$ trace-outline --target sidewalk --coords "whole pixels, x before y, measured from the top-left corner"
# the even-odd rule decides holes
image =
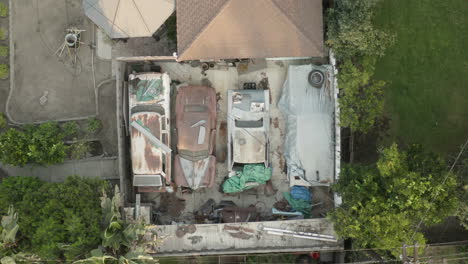
[[[18,167],[6,166],[0,163],[0,170],[2,170],[9,176],[14,176],[37,177],[44,181],[51,182],[63,182],[68,176],[75,175],[87,178],[95,178],[97,177],[106,180],[119,179],[118,172],[118,164],[116,156],[110,158],[92,159],[77,161],[69,161],[62,164],[54,165],[46,167],[27,165],[22,168]]]

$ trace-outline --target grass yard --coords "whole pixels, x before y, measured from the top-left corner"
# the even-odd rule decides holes
[[[384,80],[388,83],[385,89],[385,112],[391,118],[390,130],[390,139],[402,143],[420,143],[433,150],[443,154],[455,152],[468,136],[468,0],[446,0],[442,1],[426,0],[385,0],[379,7],[376,17],[376,24],[397,34],[396,44],[388,49],[385,56],[378,63],[376,69],[376,78]]]

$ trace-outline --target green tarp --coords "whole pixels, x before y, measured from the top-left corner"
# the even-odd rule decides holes
[[[308,201],[300,199],[294,199],[290,193],[288,192],[283,192],[283,194],[285,198],[293,209],[296,211],[303,213],[305,218],[307,218],[311,216],[311,212],[312,208],[310,201]]]
[[[252,188],[266,183],[271,178],[272,172],[271,168],[267,168],[262,164],[257,164],[253,165],[245,165],[242,171],[236,172],[236,175],[229,178],[223,183],[223,193],[231,193],[240,192],[244,190]]]

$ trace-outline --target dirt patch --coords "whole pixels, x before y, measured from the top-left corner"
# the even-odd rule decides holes
[[[334,204],[333,195],[329,187],[321,186],[314,186],[316,187],[311,187],[312,199],[312,217],[314,218],[318,218],[325,217],[327,213],[328,212],[334,208]]]
[[[162,193],[161,196],[160,201],[160,205],[158,209],[158,211],[164,214],[171,216],[171,218],[176,218],[180,216],[182,212],[185,208],[185,200],[178,198],[175,194],[175,193],[170,194],[168,193]]]

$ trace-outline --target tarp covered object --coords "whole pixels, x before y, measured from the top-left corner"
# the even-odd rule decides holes
[[[305,218],[307,218],[311,216],[311,212],[312,208],[311,203],[312,202],[301,199],[296,199],[292,197],[291,193],[287,192],[283,192],[283,194],[285,198],[293,209],[296,211],[303,213]]]
[[[329,65],[318,66],[310,64],[311,65],[290,65],[288,71],[282,94],[277,106],[283,114],[286,121],[286,131],[284,145],[284,153],[287,165],[289,178],[298,176],[312,184],[329,184],[333,182],[334,178],[334,121],[333,76],[332,67]],[[313,70],[319,70],[325,74],[325,80],[321,88],[316,88],[310,85],[308,81],[308,75]]]
[[[291,189],[291,194],[294,199],[299,199],[307,201],[311,201],[311,194],[308,188],[303,186],[293,186]]]
[[[264,184],[270,179],[272,175],[272,171],[270,167],[266,167],[262,164],[256,164],[252,165],[245,165],[242,171],[236,172],[236,175],[229,178],[223,183],[223,193],[231,193],[240,192],[247,189],[255,187],[259,185]]]

